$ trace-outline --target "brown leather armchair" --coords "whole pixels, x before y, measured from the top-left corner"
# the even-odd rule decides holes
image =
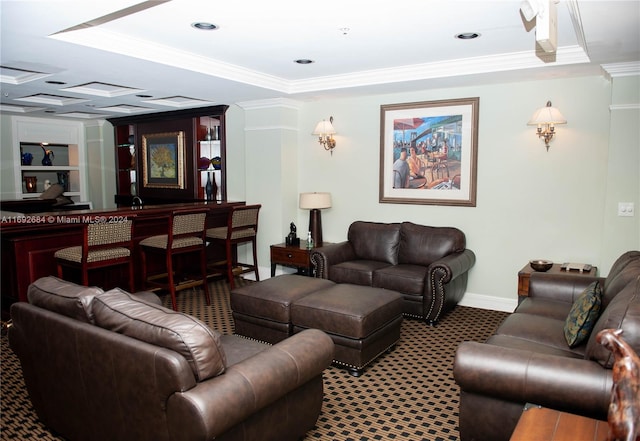
[[[434,325],[443,314],[457,305],[465,293],[469,271],[475,263],[475,254],[467,248],[465,234],[457,228],[424,226],[409,222],[397,223],[383,223],[356,221],[349,228],[347,241],[317,248],[312,251],[310,258],[315,267],[316,277],[332,280],[337,283],[348,283],[389,289],[402,293],[404,297],[403,315],[410,317],[419,317]]]
[[[606,278],[573,277],[565,274],[533,273],[530,280],[529,295],[485,343],[465,342],[458,347],[454,363],[454,377],[460,388],[459,426],[461,441],[505,441],[510,438],[526,403],[530,403],[606,421],[613,381],[611,368],[613,361],[611,353],[596,341],[596,335],[603,329],[622,329],[624,339],[637,353],[640,349],[640,251],[630,251],[618,258]],[[564,338],[564,323],[574,301],[593,280],[600,280],[603,287],[602,311],[587,341],[571,349]]]

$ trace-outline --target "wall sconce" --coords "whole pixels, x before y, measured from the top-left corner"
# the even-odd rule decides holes
[[[530,125],[537,125],[537,134],[539,137],[544,139],[545,145],[548,151],[549,147],[549,143],[555,135],[555,124],[566,124],[567,121],[557,108],[552,107],[551,101],[548,101],[545,107],[543,107],[537,110],[527,124]]]
[[[332,156],[333,150],[336,146],[336,141],[334,140],[332,135],[336,133],[336,132],[332,124],[333,120],[333,117],[330,117],[329,121],[323,120],[319,122],[316,126],[315,130],[313,131],[313,135],[317,135],[319,137],[318,141],[325,149],[330,151]]]
[[[299,209],[310,209],[309,226],[309,232],[311,233],[311,237],[315,246],[319,247],[323,245],[321,215],[320,209],[330,208],[332,204],[331,198],[331,194],[326,192],[314,192],[312,193],[300,193],[299,198]]]

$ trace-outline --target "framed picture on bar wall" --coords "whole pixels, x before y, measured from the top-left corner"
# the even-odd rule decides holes
[[[185,188],[185,134],[183,130],[177,132],[146,134],[142,134],[142,165],[143,187],[148,188],[160,188],[181,189]]]
[[[399,104],[382,105],[380,116],[380,157],[379,202],[384,203],[421,204],[463,206],[476,206],[476,196],[478,120],[479,97],[469,98]]]

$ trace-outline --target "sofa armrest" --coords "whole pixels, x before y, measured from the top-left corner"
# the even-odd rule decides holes
[[[560,274],[537,272],[533,272],[530,277],[528,296],[532,298],[540,298],[571,303],[594,281],[598,280],[603,284],[604,278],[587,276],[583,277],[577,277],[572,274]]]
[[[230,367],[222,374],[199,383],[193,389],[173,394],[168,401],[168,424],[173,439],[189,440],[196,439],[214,439],[229,429],[263,408],[320,375],[331,364],[334,353],[334,345],[332,339],[324,332],[314,329],[310,329],[301,332],[241,362]]]
[[[467,275],[468,271],[472,268],[475,263],[476,258],[474,252],[466,248],[464,251],[450,254],[439,259],[430,265],[427,272],[425,287],[426,292],[424,293],[423,298],[424,318],[431,323],[435,323],[439,318],[442,313],[454,307],[461,299],[466,289]]]
[[[457,350],[454,362],[454,379],[463,391],[504,401],[524,404],[528,402],[555,409],[602,419],[606,419],[612,388],[612,371],[601,367],[597,362],[583,359],[558,356],[473,342],[463,342]]]
[[[310,258],[311,262],[315,268],[315,277],[319,278],[328,279],[329,277],[329,267],[343,262],[356,259],[355,252],[350,242],[346,241],[315,248],[311,253]]]

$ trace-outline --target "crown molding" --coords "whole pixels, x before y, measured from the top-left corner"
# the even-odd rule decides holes
[[[590,62],[589,58],[583,48],[577,45],[558,48],[556,62],[546,63],[536,57],[535,50],[495,55],[403,66],[394,68],[368,70],[340,75],[326,76],[300,80],[289,80],[214,59],[179,50],[166,45],[162,45],[96,27],[89,27],[52,35],[51,38],[171,66],[288,94],[305,93],[325,90],[391,83],[489,73],[534,68],[540,68]]]
[[[635,76],[640,75],[640,61],[633,61],[635,62],[619,63],[605,64],[601,66],[605,73],[608,78],[610,79],[618,77]]]
[[[587,63],[591,60],[580,46],[568,46],[558,49],[556,63],[546,63],[542,61],[535,55],[535,51],[520,52],[488,56],[451,60],[444,62],[430,63],[411,65],[389,69],[381,69],[365,71],[341,75],[321,77],[304,80],[292,81],[288,93],[299,93],[371,85],[451,77],[498,72],[572,64]]]
[[[300,110],[302,107],[302,102],[286,98],[274,98],[272,99],[257,100],[241,102],[235,103],[240,107],[245,110],[258,110],[262,109],[283,108],[287,108],[295,110]]]

